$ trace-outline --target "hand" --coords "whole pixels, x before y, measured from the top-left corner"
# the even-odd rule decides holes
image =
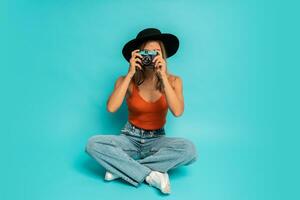
[[[166,61],[163,59],[161,51],[157,51],[158,53],[157,57],[156,55],[155,58],[154,57],[153,61],[155,64],[155,68],[156,70],[161,76],[166,75],[166,68],[167,70]]]
[[[141,60],[143,57],[138,53],[139,49],[135,49],[137,50],[132,51],[130,60],[130,64],[128,72],[130,74],[133,76],[134,75],[136,71],[136,67],[138,67],[142,70],[143,70],[141,65],[142,61]]]

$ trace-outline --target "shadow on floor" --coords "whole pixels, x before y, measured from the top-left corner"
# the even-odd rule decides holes
[[[87,155],[82,157],[80,157],[74,164],[74,166],[78,172],[93,178],[100,179],[98,178],[103,179],[104,176],[106,171],[99,163],[92,158],[91,158]],[[188,170],[186,166],[182,166],[175,169],[169,170],[168,175],[169,173],[170,179],[174,179],[173,180],[182,178],[188,175]]]

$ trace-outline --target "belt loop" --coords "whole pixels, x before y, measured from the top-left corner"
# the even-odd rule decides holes
[[[141,132],[142,137],[144,137],[144,130],[142,129],[140,130]]]

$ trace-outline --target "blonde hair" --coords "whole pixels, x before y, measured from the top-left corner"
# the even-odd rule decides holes
[[[137,68],[136,72],[133,78],[134,81],[136,85],[139,85],[143,83],[145,79],[145,76],[144,71],[143,71],[138,68]],[[156,90],[160,90],[158,91],[163,92],[164,88],[164,86],[161,78],[159,73],[157,71],[155,74],[156,78],[157,76],[157,81],[155,86]],[[162,56],[165,61],[166,63],[167,61],[167,53],[164,45],[162,41],[158,40],[154,40],[158,42],[161,48]],[[148,39],[147,41],[143,42],[140,46],[141,51],[144,48],[149,41]],[[169,74],[168,69],[167,67],[166,71],[167,77]]]

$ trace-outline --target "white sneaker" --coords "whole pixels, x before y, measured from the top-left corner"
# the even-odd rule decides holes
[[[105,178],[103,178],[107,181],[110,181],[120,178],[119,176],[108,171],[106,171]]]
[[[171,191],[169,177],[167,173],[163,173],[156,171],[152,171],[145,179],[147,183],[151,186],[153,186],[161,190],[162,193],[166,194],[170,194]]]

